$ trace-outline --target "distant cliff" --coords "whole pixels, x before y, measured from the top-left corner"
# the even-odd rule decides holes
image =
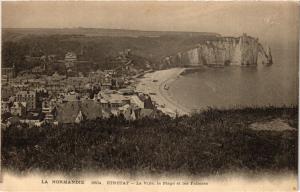
[[[270,47],[266,51],[256,38],[250,37],[243,33],[243,36],[237,37],[220,37],[215,40],[206,41],[202,43],[198,44],[194,48],[181,52],[180,52],[175,55],[164,57],[161,64],[172,66],[187,66],[210,65],[246,65],[269,64],[273,64]]]
[[[66,53],[71,51],[77,54],[80,59],[94,63],[93,67],[85,65],[86,71],[113,69],[117,63],[113,61],[118,56],[120,52],[126,49],[130,49],[134,58],[131,58],[136,68],[143,69],[148,69],[147,65],[155,69],[159,68],[160,62],[164,57],[175,54],[181,51],[189,49],[200,43],[217,39],[222,36],[220,34],[207,32],[196,32],[140,31],[135,30],[95,29],[80,28],[54,29],[41,29],[37,28],[33,29],[21,28],[16,29],[3,29],[2,40],[2,66],[9,67],[15,65],[17,73],[24,70],[29,70],[34,67],[40,65],[39,61],[35,63],[25,61],[25,57],[40,57],[44,55],[55,55],[58,60],[64,59]]]

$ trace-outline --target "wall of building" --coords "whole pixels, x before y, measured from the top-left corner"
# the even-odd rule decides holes
[[[36,93],[33,91],[21,91],[16,94],[16,102],[26,102],[27,108],[28,111],[35,110],[36,108]]]

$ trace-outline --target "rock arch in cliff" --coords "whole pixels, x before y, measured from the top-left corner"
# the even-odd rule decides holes
[[[266,52],[261,44],[259,43],[257,38],[250,37],[246,34],[241,35],[243,36],[237,38],[231,37],[221,37],[217,40],[207,41],[201,44],[198,44],[195,48],[182,52],[175,57],[175,59],[168,59],[171,57],[166,57],[165,61],[168,65],[179,66],[189,66],[212,65],[247,65],[268,64],[272,64],[272,59],[270,47]]]

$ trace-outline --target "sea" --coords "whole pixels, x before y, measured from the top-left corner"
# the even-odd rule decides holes
[[[182,75],[170,84],[169,92],[173,100],[179,104],[191,110],[200,110],[209,107],[226,109],[236,107],[250,107],[273,106],[289,106],[298,105],[298,76],[299,66],[297,50],[286,48],[284,49],[276,49],[272,50],[273,61],[273,65],[267,66],[262,65],[246,67],[236,66],[214,67],[205,67],[201,68],[195,72]]]

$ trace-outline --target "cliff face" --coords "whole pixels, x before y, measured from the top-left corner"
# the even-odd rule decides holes
[[[268,64],[272,64],[272,58],[270,48],[266,52],[263,47],[258,41],[258,39],[243,34],[243,36],[237,38],[231,37],[222,37],[217,40],[209,41],[199,44],[195,48],[182,52],[178,53],[175,55],[166,57],[163,59],[163,63],[168,65],[183,66],[214,65],[247,65]]]

